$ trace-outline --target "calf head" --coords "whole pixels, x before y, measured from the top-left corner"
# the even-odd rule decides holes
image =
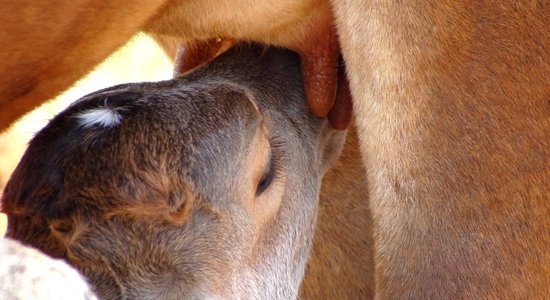
[[[291,298],[296,296],[313,234],[321,179],[329,163],[337,156],[346,132],[332,130],[325,120],[311,116],[305,104],[297,56],[289,51],[247,46],[233,49],[205,66],[177,79],[163,82],[120,85],[93,93],[81,99],[55,118],[34,138],[7,186],[3,196],[3,209],[9,216],[7,236],[36,247],[53,256],[64,258],[86,276],[100,297],[112,299],[251,298]]]

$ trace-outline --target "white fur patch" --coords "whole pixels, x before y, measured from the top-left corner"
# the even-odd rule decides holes
[[[115,109],[105,107],[103,108],[96,108],[85,111],[77,115],[76,117],[79,121],[79,125],[85,128],[91,127],[95,125],[106,127],[113,127],[121,123],[122,117]]]

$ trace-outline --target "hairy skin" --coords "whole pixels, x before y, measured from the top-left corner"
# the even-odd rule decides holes
[[[376,295],[377,299],[481,299],[544,299],[550,294],[550,60],[550,7],[547,1],[504,2],[500,1],[376,1],[334,0],[333,5],[343,53],[347,66],[361,146],[367,169],[375,237]]]

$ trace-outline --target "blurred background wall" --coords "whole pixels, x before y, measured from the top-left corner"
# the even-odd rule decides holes
[[[112,55],[87,76],[78,82],[71,88],[61,95],[51,100],[27,115],[13,125],[7,131],[0,135],[0,191],[3,191],[4,187],[26,148],[28,142],[36,132],[46,125],[49,120],[72,102],[85,95],[96,90],[118,84],[130,82],[166,80],[172,78],[172,62],[156,44],[153,40],[143,34],[138,34],[124,46]],[[0,215],[0,237],[4,234],[6,223],[5,216]]]

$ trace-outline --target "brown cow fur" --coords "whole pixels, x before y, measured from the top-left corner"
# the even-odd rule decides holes
[[[384,1],[334,0],[333,4],[344,57],[347,64],[362,151],[367,167],[376,250],[376,291],[378,299],[543,299],[550,295],[550,6],[547,1]]]
[[[164,4],[165,0],[113,1],[67,1],[59,0],[37,1],[20,1],[0,0],[0,20],[0,44],[2,49],[0,53],[0,132],[21,116],[66,89],[75,81],[87,74],[91,69],[124,43],[142,27],[147,20],[151,18],[160,6]]]

